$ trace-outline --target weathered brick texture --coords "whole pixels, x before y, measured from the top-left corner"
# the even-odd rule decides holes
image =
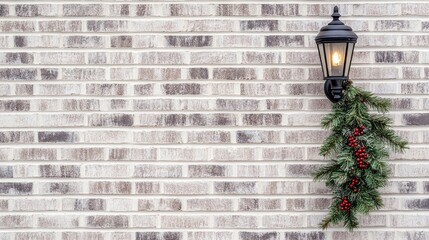
[[[325,161],[318,154],[319,146],[328,133],[320,128],[320,119],[330,110],[331,104],[324,96],[322,76],[314,38],[321,27],[328,23],[334,3],[320,0],[304,1],[142,1],[134,0],[100,1],[2,1],[0,8],[0,240],[90,240],[98,239],[127,240],[320,240],[367,239],[406,240],[429,239],[429,96],[429,5],[426,1],[386,0],[338,2],[343,19],[359,35],[350,75],[356,84],[393,101],[391,114],[395,131],[410,142],[410,148],[405,154],[393,154],[390,159],[392,174],[389,182],[381,191],[385,204],[381,210],[360,218],[362,229],[350,234],[339,227],[323,232],[316,225],[326,212],[331,200],[329,190],[321,183],[312,182],[311,172]]]

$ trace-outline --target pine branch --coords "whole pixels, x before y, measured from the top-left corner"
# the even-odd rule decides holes
[[[389,154],[386,145],[395,151],[400,152],[406,149],[407,142],[395,134],[391,128],[392,120],[383,114],[390,109],[390,102],[352,85],[349,80],[341,101],[334,104],[332,112],[324,117],[322,121],[322,127],[331,130],[331,134],[326,138],[320,149],[320,156],[333,158],[329,163],[315,171],[313,175],[316,181],[325,181],[325,185],[333,191],[334,197],[327,216],[321,221],[320,225],[324,230],[331,224],[343,223],[345,228],[351,231],[359,226],[357,214],[366,214],[383,206],[383,202],[377,189],[384,186],[390,173],[390,169],[386,161]],[[377,110],[379,114],[369,114],[370,109]]]

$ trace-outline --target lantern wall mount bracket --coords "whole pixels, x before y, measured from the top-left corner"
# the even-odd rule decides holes
[[[335,5],[333,14],[331,15],[333,19],[327,26],[322,27],[315,40],[318,46],[319,54],[325,79],[324,90],[325,94],[331,102],[338,102],[342,97],[342,93],[345,86],[345,82],[349,79],[348,75],[350,68],[354,47],[358,37],[352,30],[351,28],[339,20],[340,16],[337,5],[336,7]],[[345,50],[341,59],[342,65],[338,66],[343,70],[334,75],[332,68],[333,64],[327,62],[333,61],[332,55],[336,44],[338,46],[345,43]]]

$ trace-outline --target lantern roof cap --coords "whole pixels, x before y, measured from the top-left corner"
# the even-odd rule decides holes
[[[341,21],[339,19],[341,15],[339,14],[337,5],[334,8],[334,13],[331,15],[333,19],[327,26],[322,27],[319,33],[316,37],[315,39],[316,43],[322,43],[343,42],[347,42],[356,43],[358,36],[353,32],[352,28],[346,25]]]

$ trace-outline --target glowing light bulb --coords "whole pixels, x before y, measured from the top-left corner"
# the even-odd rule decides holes
[[[338,52],[334,52],[332,56],[332,62],[333,66],[338,66],[340,65],[341,57],[339,53]]]

